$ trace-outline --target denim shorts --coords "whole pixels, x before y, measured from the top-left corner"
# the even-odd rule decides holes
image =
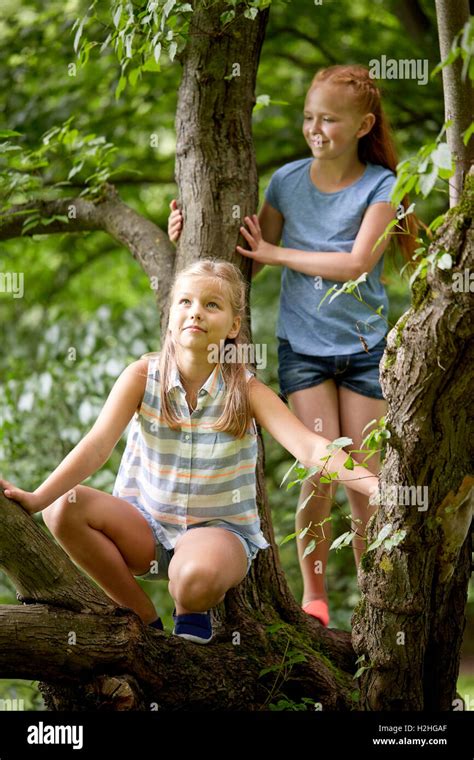
[[[166,549],[160,542],[156,542],[155,547],[155,566],[149,571],[143,575],[133,576],[144,580],[169,580],[168,568],[174,553],[174,549]],[[259,549],[248,541],[238,533],[230,528],[225,528],[236,535],[240,540],[245,550],[247,558],[247,573],[250,571],[251,564]],[[188,530],[203,527],[211,527],[208,525],[195,525],[189,527]]]
[[[316,386],[329,379],[333,379],[337,386],[345,387],[358,394],[377,399],[383,399],[379,378],[379,366],[386,344],[386,340],[384,336],[381,341],[367,352],[363,350],[354,354],[319,357],[296,353],[292,349],[290,343],[286,340],[279,338],[278,355],[278,372],[281,395],[284,400],[291,393]]]

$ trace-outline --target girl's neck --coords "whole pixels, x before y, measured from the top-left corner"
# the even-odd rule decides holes
[[[180,347],[176,354],[176,361],[182,382],[185,390],[195,391],[199,390],[206,381],[213,371],[216,365],[215,363],[209,363],[207,353],[201,356]]]
[[[357,156],[349,158],[342,156],[340,158],[332,160],[314,158],[311,167],[311,176],[313,181],[316,186],[338,189],[350,184],[358,179],[365,172],[366,165],[359,160]]]

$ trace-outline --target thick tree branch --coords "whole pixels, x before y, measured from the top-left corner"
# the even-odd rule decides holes
[[[40,529],[35,520],[15,502],[5,497],[0,488],[0,523],[2,527],[0,534],[0,569],[6,573],[19,593],[20,600],[26,603],[44,603],[73,612],[102,613],[111,613],[116,605],[99,589],[95,587],[80,573],[60,546],[49,538],[44,530]],[[24,561],[18,562],[18,556],[24,557]]]
[[[148,276],[156,295],[158,308],[161,312],[173,275],[175,251],[166,234],[155,224],[136,212],[121,200],[113,186],[106,185],[101,199],[94,202],[80,198],[67,198],[48,201],[36,201],[16,206],[0,216],[0,241],[22,236],[24,221],[28,211],[37,211],[42,219],[49,219],[54,216],[65,216],[69,221],[55,220],[48,224],[41,222],[24,234],[30,235],[83,232],[101,229],[129,250]]]
[[[84,699],[104,699],[110,686],[110,676],[117,677],[121,687],[119,698],[134,699],[125,683],[131,677],[138,683],[144,696],[142,708],[147,709],[153,700],[166,709],[182,708],[188,701],[195,708],[216,709],[225,691],[226,709],[247,709],[249,703],[263,703],[275,676],[259,679],[262,664],[275,664],[275,643],[265,631],[265,624],[254,620],[233,620],[230,628],[217,625],[216,643],[210,648],[197,647],[179,638],[145,627],[133,611],[118,606],[77,569],[65,553],[20,506],[0,493],[0,569],[8,575],[20,593],[20,599],[28,606],[10,605],[0,606],[0,678],[10,677],[42,680],[66,685],[80,683]],[[309,697],[313,696],[332,709],[344,709],[349,704],[353,663],[349,654],[348,637],[328,634],[327,642],[334,637],[334,651],[348,667],[348,672],[339,671],[337,677],[316,652],[309,652],[303,671],[295,670],[288,682],[303,683]],[[232,637],[237,629],[242,638],[242,646],[232,646]],[[215,696],[216,704],[209,704],[210,694]],[[97,676],[108,676],[105,680],[97,680]]]

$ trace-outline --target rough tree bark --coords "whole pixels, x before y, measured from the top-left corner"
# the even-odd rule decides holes
[[[365,554],[359,576],[363,597],[353,620],[353,646],[370,667],[361,678],[361,708],[373,710],[453,710],[471,564],[470,528],[472,519],[474,480],[472,473],[474,431],[472,413],[474,406],[472,376],[474,357],[472,294],[464,278],[473,267],[472,213],[474,202],[474,172],[472,168],[460,206],[451,210],[429,251],[448,251],[453,258],[453,270],[433,269],[424,285],[418,287],[413,305],[390,332],[381,366],[381,378],[384,394],[390,401],[386,424],[392,435],[381,477],[382,503],[369,528],[369,539],[374,539],[385,524],[393,524],[393,531],[407,531],[401,544],[389,549],[383,546]],[[420,496],[406,490],[413,486],[427,486],[428,509]],[[457,275],[463,278],[464,287],[461,293],[455,285]]]
[[[445,271],[435,266],[424,282],[417,282],[413,306],[390,332],[381,366],[382,387],[389,404],[387,424],[392,436],[381,478],[383,501],[370,530],[374,538],[384,525],[391,524],[394,531],[407,533],[399,545],[388,549],[384,546],[365,555],[359,577],[363,597],[353,622],[353,644],[359,655],[364,655],[368,666],[361,680],[361,707],[373,710],[453,710],[471,565],[471,533],[474,479],[472,475],[473,452],[467,443],[472,440],[472,370],[474,354],[471,283],[468,275],[473,265],[472,213],[474,205],[473,140],[465,147],[461,136],[472,119],[472,90],[469,79],[463,84],[461,74],[462,62],[443,68],[446,117],[454,121],[446,136],[456,160],[456,173],[449,184],[451,209],[430,248],[430,253],[450,252],[454,269]],[[470,16],[467,0],[454,4],[441,0],[436,0],[441,57],[446,58],[454,39]],[[427,489],[428,509],[413,489],[416,485]],[[455,287],[456,277],[462,278],[462,287]]]

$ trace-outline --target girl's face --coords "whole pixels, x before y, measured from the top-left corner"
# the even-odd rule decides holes
[[[338,85],[325,83],[318,85],[307,93],[304,109],[303,134],[312,151],[314,157],[322,160],[329,159],[334,159],[344,155],[350,155],[357,156],[357,150],[358,140],[370,131],[375,121],[375,116],[371,114],[361,114],[356,108],[353,96],[345,85]]]
[[[208,346],[215,345],[220,348],[220,341],[237,336],[240,328],[241,318],[233,314],[229,298],[225,287],[221,287],[217,278],[195,275],[181,277],[177,285],[170,310],[169,329],[173,336],[177,345],[183,348],[193,348],[199,353],[207,353]]]

